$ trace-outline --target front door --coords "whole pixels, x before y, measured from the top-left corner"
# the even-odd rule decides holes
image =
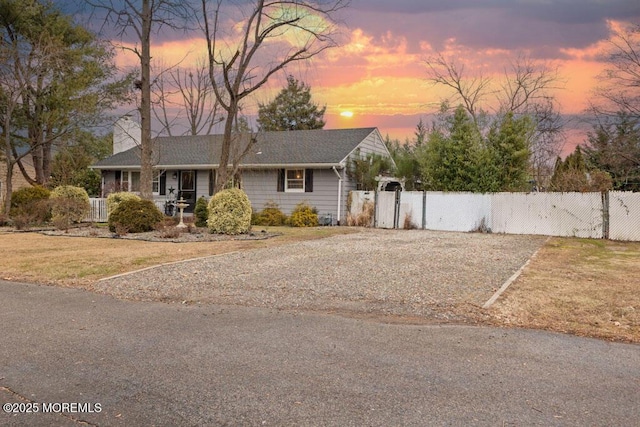
[[[196,171],[192,170],[185,171],[180,171],[179,181],[178,198],[183,198],[189,205],[184,211],[189,213],[193,212],[196,200]]]

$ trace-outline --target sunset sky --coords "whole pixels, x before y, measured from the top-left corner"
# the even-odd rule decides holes
[[[342,44],[305,64],[293,66],[276,78],[245,107],[248,112],[255,111],[258,102],[267,103],[285,85],[287,72],[310,85],[314,101],[326,107],[327,128],[378,127],[382,134],[401,139],[411,136],[421,116],[427,123],[431,120],[428,114],[436,111],[441,99],[448,94],[428,83],[425,60],[438,53],[455,58],[469,74],[482,72],[484,76],[498,78],[518,55],[524,55],[553,67],[558,67],[564,88],[555,92],[562,112],[568,115],[577,115],[584,112],[599,74],[603,69],[602,54],[607,47],[607,40],[613,30],[630,23],[640,24],[640,0],[352,0],[351,5],[339,14]],[[204,40],[197,34],[155,38],[153,56],[170,65],[181,60],[188,53],[185,65],[204,54]],[[117,62],[123,66],[136,64],[134,56],[121,54]],[[581,141],[585,134],[570,130],[571,145]]]

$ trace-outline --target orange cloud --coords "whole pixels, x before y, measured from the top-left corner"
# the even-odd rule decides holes
[[[255,114],[258,102],[263,103],[270,101],[285,84],[286,74],[290,73],[311,86],[314,102],[326,106],[330,126],[353,127],[361,123],[371,126],[370,117],[384,123],[383,134],[394,128],[411,135],[414,130],[404,122],[396,127],[383,117],[417,117],[437,110],[441,99],[445,98],[451,93],[445,88],[428,83],[425,60],[437,53],[430,40],[413,40],[411,47],[405,35],[387,31],[375,37],[363,27],[347,31],[347,40],[342,46],[327,50],[321,55],[305,63],[295,64],[271,80],[245,107],[245,113]],[[601,40],[583,48],[570,47],[560,48],[561,57],[550,64],[558,67],[562,79],[566,81],[565,88],[554,92],[563,113],[578,114],[585,110],[604,66],[600,58],[608,46],[607,40]],[[482,48],[466,46],[453,37],[440,44],[442,56],[451,58],[464,67],[468,77],[482,75],[494,79],[494,90],[498,88],[505,71],[520,53],[503,48],[490,47]],[[173,41],[154,46],[153,56],[167,65],[182,64],[189,67],[206,54],[205,41],[198,36],[190,39]],[[129,52],[123,52],[117,56],[117,65],[130,68],[138,66],[137,58]],[[625,23],[621,21],[607,21],[611,33],[624,28]],[[352,111],[355,116],[346,119],[338,114],[343,111]],[[394,137],[402,137],[397,132]]]

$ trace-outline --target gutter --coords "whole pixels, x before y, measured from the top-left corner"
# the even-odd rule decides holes
[[[307,163],[285,164],[280,163],[278,164],[241,164],[238,169],[249,169],[253,170],[260,169],[272,169],[281,168],[290,169],[297,168],[302,169],[306,168],[317,169],[335,168],[338,167],[342,169],[343,165],[339,163]],[[153,167],[155,169],[180,169],[184,170],[188,169],[195,170],[203,170],[216,169],[220,166],[216,164],[182,164],[178,165],[162,164],[158,164]],[[90,166],[91,169],[106,170],[135,170],[140,169],[140,165],[118,165],[112,164],[110,165],[94,165]]]
[[[335,166],[333,166],[332,169],[338,178],[338,198],[337,219],[337,223],[338,227],[340,225],[341,213],[342,190],[342,182],[343,180],[341,174],[340,174]]]

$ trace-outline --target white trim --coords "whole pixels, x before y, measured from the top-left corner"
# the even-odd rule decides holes
[[[284,192],[293,193],[305,193],[306,172],[306,168],[289,168],[285,169],[284,184]],[[302,181],[302,188],[289,188],[289,181],[288,172],[291,171],[302,171],[302,178],[295,178],[291,181]]]
[[[330,169],[334,167],[339,169],[344,168],[345,163],[341,161],[337,163],[311,163],[289,164],[243,164],[239,166],[239,169],[283,169]],[[172,170],[176,169],[205,170],[216,169],[220,166],[216,164],[206,165],[198,164],[200,165],[158,165],[154,166],[154,169],[163,169]],[[129,166],[124,166],[112,165],[110,166],[91,166],[92,169],[103,170],[139,170],[141,169],[139,165]]]

